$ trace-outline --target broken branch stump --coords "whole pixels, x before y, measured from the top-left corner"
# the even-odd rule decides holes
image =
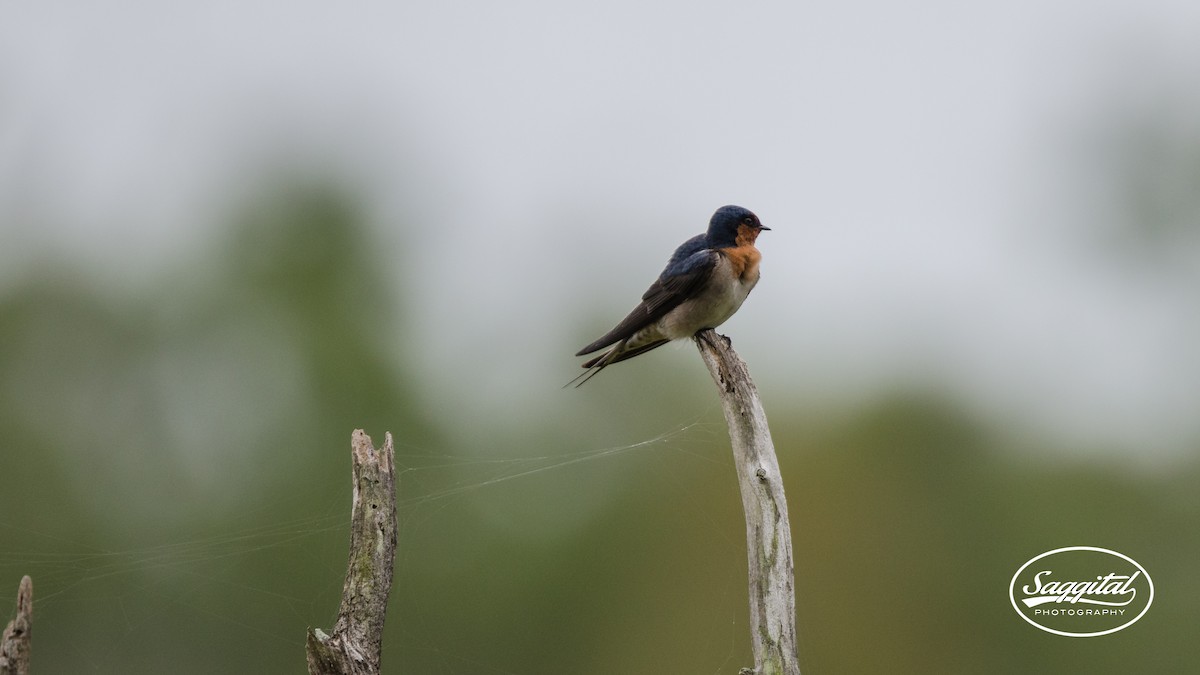
[[[799,675],[796,629],[793,557],[790,526],[781,474],[763,407],[745,363],[732,348],[729,340],[709,328],[696,334],[695,340],[702,357],[719,390],[723,411],[729,430],[746,521],[749,576],[750,626],[755,663],[754,675]]]
[[[349,561],[340,608],[332,633],[328,635],[319,629],[309,629],[306,644],[309,675],[375,675],[379,673],[384,621],[392,580],[397,541],[396,490],[393,441],[390,433],[386,434],[383,447],[376,451],[369,436],[361,429],[352,433],[353,496]]]
[[[15,618],[10,621],[0,637],[0,675],[28,675],[31,653],[32,584],[30,576],[25,575],[19,585]]]

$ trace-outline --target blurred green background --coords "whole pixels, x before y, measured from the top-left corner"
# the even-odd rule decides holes
[[[552,5],[346,10],[301,3],[288,18],[253,2],[241,8],[2,10],[0,76],[0,618],[12,609],[21,574],[34,577],[34,672],[303,673],[305,628],[331,626],[343,583],[350,501],[349,432],[395,435],[400,472],[400,547],[385,640],[385,673],[733,673],[750,664],[743,518],[717,394],[690,344],[608,370],[580,390],[560,389],[579,369],[571,354],[624,315],[681,240],[700,231],[713,208],[735,200],[763,216],[764,281],[725,329],[758,380],[780,456],[793,522],[802,670],[807,673],[1169,673],[1195,671],[1200,513],[1200,107],[1196,9],[1170,3],[1024,4],[932,9],[696,6],[570,10]],[[1155,605],[1134,627],[1106,637],[1073,640],[1034,630],[1010,608],[1006,584],[1029,557],[1071,544],[1111,547],[1141,562],[1156,582]]]

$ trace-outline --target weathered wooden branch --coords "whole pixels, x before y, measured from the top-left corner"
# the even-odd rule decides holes
[[[393,568],[397,544],[396,493],[393,439],[386,433],[383,447],[377,451],[365,431],[355,430],[352,435],[353,496],[349,561],[339,613],[331,636],[318,629],[309,628],[306,647],[309,675],[375,675],[379,673],[384,621],[393,575]]]
[[[729,430],[746,520],[749,570],[750,621],[755,667],[741,672],[757,675],[799,675],[795,614],[794,575],[790,525],[782,480],[766,417],[756,389],[745,364],[732,348],[727,338],[708,328],[695,336],[697,346],[719,390],[723,409]]]
[[[32,584],[30,576],[26,575],[21,580],[18,590],[16,616],[7,626],[0,637],[0,675],[28,675],[31,653]]]

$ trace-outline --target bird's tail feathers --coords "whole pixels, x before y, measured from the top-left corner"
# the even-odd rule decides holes
[[[629,340],[622,340],[606,352],[583,363],[582,367],[587,370],[566,384],[564,388],[573,385],[577,388],[581,386],[597,374],[607,366],[635,357],[669,342],[669,340],[661,339],[631,348],[625,349]]]

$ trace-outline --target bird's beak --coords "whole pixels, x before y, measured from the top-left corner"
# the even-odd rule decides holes
[[[764,231],[768,231],[772,229],[771,228],[761,225],[760,225],[759,229]]]

